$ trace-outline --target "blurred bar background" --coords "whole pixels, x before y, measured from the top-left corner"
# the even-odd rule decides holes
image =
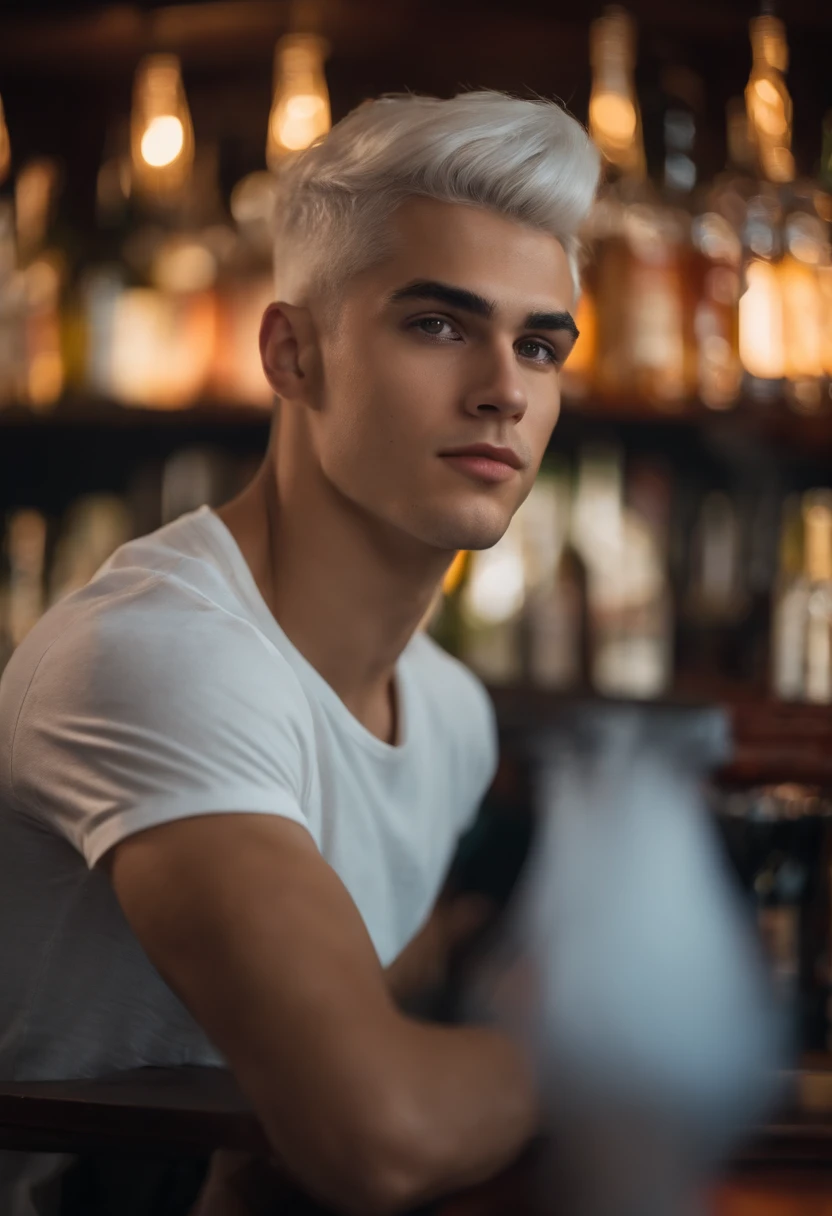
[[[469,86],[559,97],[591,130],[606,159],[605,183],[585,235],[587,261],[577,319],[582,336],[563,376],[563,411],[534,491],[493,550],[457,556],[428,629],[484,678],[494,693],[504,739],[503,764],[490,801],[458,866],[469,884],[506,899],[532,833],[527,742],[533,727],[589,700],[654,702],[658,714],[689,705],[722,705],[733,727],[733,754],[711,790],[714,812],[794,1020],[807,1068],[799,1092],[817,1127],[832,1123],[832,712],[832,6],[795,0],[778,15],[747,0],[637,0],[624,9],[514,1],[221,0],[183,5],[28,2],[0,13],[0,666],[47,606],[88,579],[118,544],[205,502],[218,505],[240,487],[263,456],[272,404],[256,348],[260,313],[275,294],[270,266],[273,175],[286,153],[306,146],[364,98],[405,89],[445,96]]]

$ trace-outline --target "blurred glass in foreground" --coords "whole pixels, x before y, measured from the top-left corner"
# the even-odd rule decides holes
[[[703,777],[727,754],[725,723],[720,713],[667,713],[630,706],[576,711],[537,737],[536,803],[540,828],[500,937],[470,973],[468,1014],[497,1022],[525,1047],[541,1084],[550,1146],[538,1179],[542,1212],[555,1196],[569,1216],[678,1216],[696,1211],[697,1199],[723,1159],[782,1093],[781,1069],[787,1061],[788,1020],[776,997],[751,918],[732,879],[701,790]]]

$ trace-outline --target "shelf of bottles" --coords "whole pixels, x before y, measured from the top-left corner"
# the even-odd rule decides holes
[[[832,117],[823,132],[819,174],[798,177],[790,151],[792,117],[784,26],[768,15],[751,24],[753,62],[744,97],[728,108],[729,165],[713,182],[698,182],[696,148],[702,110],[701,81],[669,63],[650,122],[661,131],[647,158],[634,76],[636,31],[626,12],[614,8],[591,24],[589,49],[593,81],[587,120],[606,163],[606,182],[584,235],[590,254],[576,317],[582,334],[563,374],[565,413],[536,484],[502,540],[490,551],[458,555],[427,628],[490,682],[497,696],[576,696],[804,704],[819,713],[832,699],[832,500],[819,456],[832,450]],[[240,483],[265,441],[272,399],[260,367],[257,337],[261,311],[273,297],[270,221],[281,158],[325,132],[330,122],[322,40],[296,32],[278,42],[266,158],[269,167],[238,182],[226,207],[219,190],[216,152],[196,138],[175,56],[151,56],[137,68],[130,123],[114,124],[97,179],[98,228],[87,244],[60,226],[60,172],[48,157],[17,167],[0,202],[0,502],[6,512],[0,587],[0,650],[7,654],[48,604],[91,573],[114,545],[201,501],[216,502]],[[763,464],[715,477],[676,456],[693,442],[675,422],[709,420],[737,455],[747,421],[777,441]],[[665,428],[650,450],[620,430],[633,417]],[[802,471],[781,475],[781,440],[803,436]],[[0,116],[0,179],[15,145]],[[76,483],[54,454],[71,443]],[[807,773],[824,773],[825,756],[803,753]],[[765,774],[761,748],[743,771]],[[93,427],[95,440],[69,432]]]

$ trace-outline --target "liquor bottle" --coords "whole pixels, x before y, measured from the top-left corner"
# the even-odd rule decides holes
[[[806,495],[804,501],[805,569],[808,585],[804,648],[804,699],[810,702],[826,704],[832,703],[832,494],[828,491],[815,491]]]
[[[60,535],[57,540],[49,574],[48,605],[53,604],[71,592],[87,584],[103,564],[121,544],[130,539],[133,530],[126,502],[117,496],[105,494],[92,494],[78,499],[70,506],[62,522]]]
[[[696,396],[708,409],[727,410],[736,405],[742,386],[742,367],[739,354],[738,309],[742,255],[741,235],[745,221],[747,201],[753,191],[753,180],[749,174],[751,150],[747,135],[747,116],[744,104],[736,101],[729,104],[727,112],[728,165],[716,178],[691,226],[691,243],[695,254],[690,283],[694,306],[693,322],[696,352]]]
[[[794,163],[791,151],[792,117],[792,102],[784,77],[788,64],[788,47],[783,22],[768,12],[750,20],[749,28],[752,51],[752,67],[745,93],[749,122],[749,133],[755,148],[759,169],[766,180],[773,182],[787,182],[794,178]]]
[[[548,456],[532,492],[524,505],[527,563],[524,627],[527,647],[527,673],[530,684],[561,691],[574,690],[588,684],[588,668],[586,644],[587,590],[586,569],[570,538],[572,484],[569,466],[562,458]]]
[[[13,203],[11,199],[0,195],[0,409],[24,400],[26,375],[25,360],[25,296],[22,277],[19,273]]]
[[[794,178],[794,163],[790,148],[792,104],[783,76],[789,59],[783,23],[768,14],[751,20],[750,29],[753,58],[752,69],[745,92],[749,134],[762,180],[759,190],[748,202],[743,232],[743,290],[739,303],[739,333],[740,355],[745,372],[744,388],[749,398],[763,406],[770,406],[782,397],[786,360],[782,277],[778,271],[782,245],[782,195],[777,186]]]
[[[737,637],[748,608],[748,600],[742,567],[743,537],[739,508],[732,496],[724,491],[710,490],[702,498],[692,526],[688,558],[688,572],[681,612],[682,660],[684,667],[698,680],[710,684],[727,678],[740,679],[744,659]]]
[[[24,353],[26,372],[22,399],[35,411],[44,411],[55,405],[64,392],[67,353],[78,362],[77,342],[68,353],[66,339],[75,336],[65,329],[65,304],[71,268],[66,234],[57,225],[57,205],[60,177],[56,162],[48,158],[40,157],[26,163],[18,173],[15,185],[15,204],[18,247],[24,296]]]
[[[460,593],[461,637],[460,657],[487,682],[497,685],[512,684],[521,681],[524,669],[523,652],[522,617],[525,598],[525,574],[522,515],[517,512],[502,537],[493,547],[472,553],[466,579]]]
[[[624,501],[624,461],[619,449],[588,446],[581,452],[572,522],[573,542],[587,569],[588,643],[591,684],[600,694],[613,697],[651,698],[667,690],[672,672],[672,620],[666,562],[662,539],[648,516]]]
[[[8,635],[13,646],[18,645],[39,619],[45,609],[45,583],[46,521],[40,512],[30,509],[19,509],[12,512],[8,521],[6,537],[6,556],[8,564],[8,587],[6,609]]]
[[[588,219],[587,236],[594,248],[593,271],[597,329],[597,347],[593,381],[599,395],[609,401],[627,401],[633,394],[631,359],[630,295],[628,284],[630,254],[624,226],[628,203],[641,198],[645,167],[640,115],[634,81],[635,31],[631,17],[621,9],[609,8],[590,26],[590,55],[593,77],[589,108],[589,130],[605,159],[607,184]]]
[[[633,82],[635,36],[632,21],[622,10],[609,10],[591,26],[593,88],[590,103],[590,130],[611,165],[610,176],[615,179],[593,215],[592,234],[598,246],[594,273],[597,285],[598,341],[596,383],[599,394],[611,402],[649,404],[661,409],[674,411],[690,394],[690,354],[685,339],[684,298],[686,217],[665,202],[645,181],[645,160],[640,115]],[[671,179],[680,162],[677,148],[667,153]],[[671,142],[680,135],[682,125],[670,123]]]
[[[764,407],[769,407],[781,399],[785,366],[782,287],[777,265],[781,249],[780,238],[781,208],[776,192],[763,189],[749,201],[743,231],[743,261],[742,290],[738,310],[740,359],[744,370],[743,390],[750,400]]]
[[[782,251],[778,269],[783,308],[784,367],[786,404],[798,414],[816,415],[832,408],[826,376],[828,353],[825,347],[832,342],[832,334],[825,334],[824,329],[832,315],[827,318],[830,262],[830,216],[822,215],[824,199],[815,181],[800,179],[782,187],[784,214],[782,229]]]
[[[804,572],[802,509],[799,495],[792,495],[784,502],[780,534],[779,570],[773,596],[771,651],[771,684],[773,695],[784,700],[800,701],[803,695],[806,612],[809,593],[809,584]]]

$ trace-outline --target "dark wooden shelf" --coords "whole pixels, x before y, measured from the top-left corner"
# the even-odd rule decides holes
[[[664,698],[648,701],[628,701],[600,697],[589,691],[558,693],[527,686],[494,687],[490,689],[502,733],[511,737],[524,737],[575,712],[576,707],[637,705],[649,712],[669,714],[712,708],[725,712],[734,745],[731,759],[718,775],[725,784],[746,785],[793,782],[832,787],[832,706],[790,703],[774,700],[751,688],[727,685],[678,691]]]
[[[129,428],[193,428],[222,426],[267,429],[271,416],[270,409],[250,405],[205,401],[186,408],[168,409],[154,409],[136,406],[127,406],[114,402],[92,398],[70,398],[62,401],[48,411],[35,411],[25,406],[15,405],[0,409],[0,426],[12,429],[35,429],[71,427],[110,428],[114,430]]]
[[[559,426],[567,430],[586,425],[661,430],[669,434],[694,430],[726,438],[749,436],[815,456],[832,451],[832,399],[827,412],[817,416],[801,416],[791,411],[783,401],[765,407],[748,401],[740,401],[735,408],[725,411],[711,411],[697,401],[684,402],[672,409],[663,409],[642,401],[610,402],[590,399],[565,399]],[[0,427],[41,428],[47,426],[141,427],[216,426],[262,427],[271,416],[268,408],[244,404],[205,400],[187,408],[159,409],[131,406],[85,396],[66,398],[49,410],[35,411],[26,406],[0,407]]]

